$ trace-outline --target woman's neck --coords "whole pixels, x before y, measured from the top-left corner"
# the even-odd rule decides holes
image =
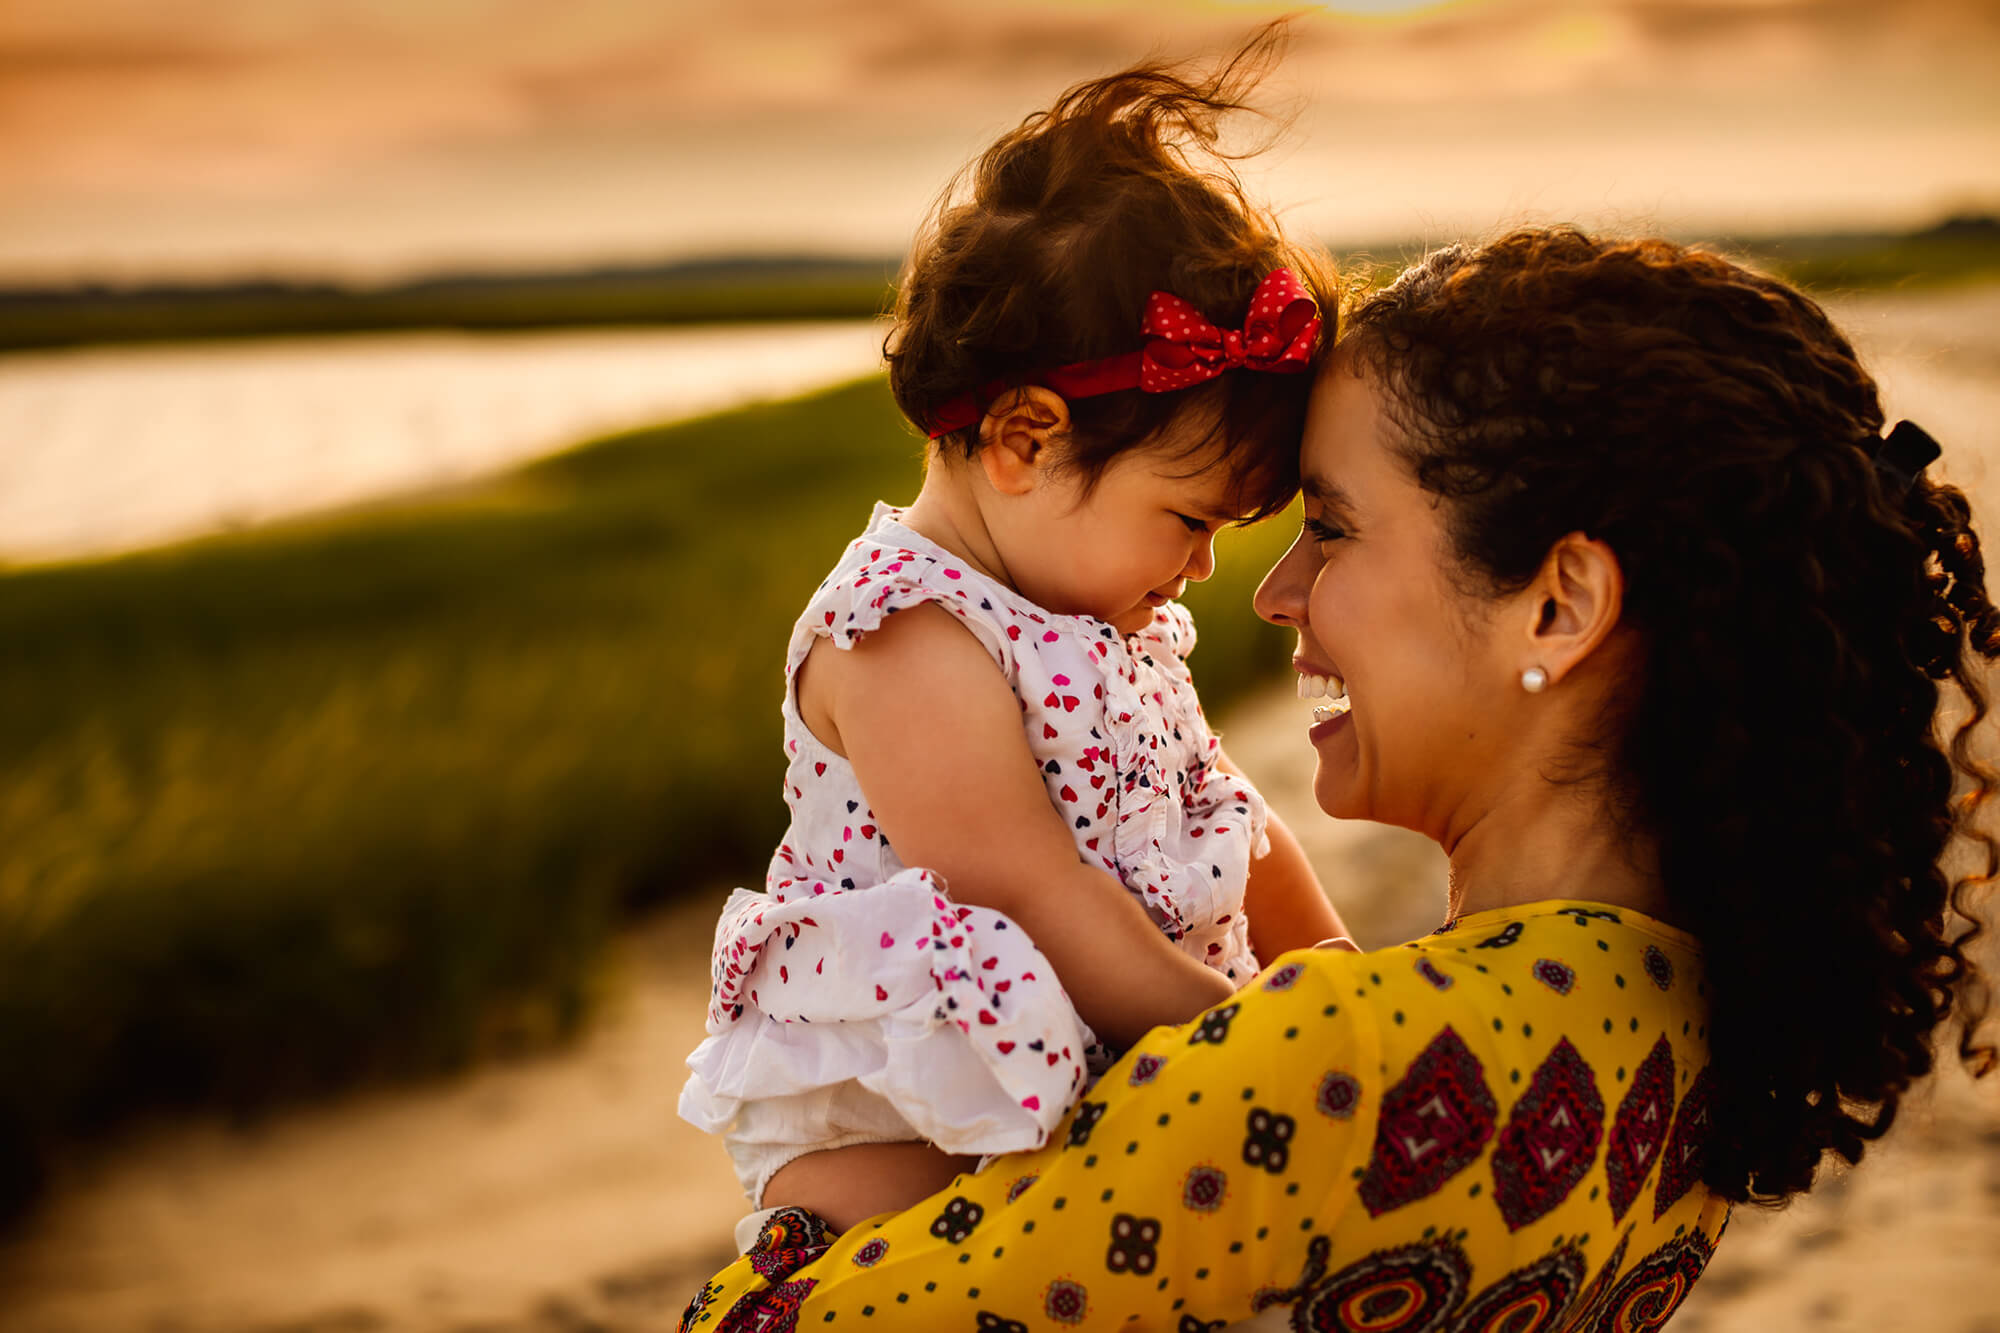
[[[1449,919],[1549,899],[1575,899],[1625,907],[1673,923],[1675,915],[1661,878],[1656,844],[1646,835],[1626,833],[1605,795],[1595,788],[1555,787],[1540,782],[1489,810],[1450,845]]]

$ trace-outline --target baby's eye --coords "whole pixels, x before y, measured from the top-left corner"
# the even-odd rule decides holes
[[[1182,513],[1174,514],[1190,531],[1199,532],[1205,532],[1209,526],[1206,520]]]

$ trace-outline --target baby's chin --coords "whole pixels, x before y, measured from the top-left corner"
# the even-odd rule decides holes
[[[1112,617],[1107,622],[1122,635],[1131,635],[1139,632],[1151,624],[1155,614],[1154,608],[1147,604],[1143,603]]]

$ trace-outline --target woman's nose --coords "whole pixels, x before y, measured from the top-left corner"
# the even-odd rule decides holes
[[[1272,623],[1303,629],[1306,622],[1308,597],[1311,585],[1309,552],[1303,532],[1267,574],[1253,597],[1253,607],[1260,617]]]

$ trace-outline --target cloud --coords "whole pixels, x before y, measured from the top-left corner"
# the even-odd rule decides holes
[[[315,221],[369,213],[368,240],[334,263],[407,263],[450,246],[455,225],[468,252],[675,249],[793,228],[797,244],[812,242],[812,220],[831,219],[846,242],[895,249],[922,201],[980,144],[1073,81],[1152,54],[1217,57],[1280,7],[1210,0],[731,0],[575,0],[560,8],[531,0],[12,0],[0,9],[0,190],[16,207],[0,224],[0,269],[63,263],[64,231],[97,236],[91,254],[148,252],[134,214],[185,220],[169,229],[198,251],[202,216],[214,219],[216,263],[261,226],[264,254],[286,255],[286,237],[317,236],[312,253],[337,256],[343,242]],[[1673,0],[1461,0],[1390,15],[1305,13],[1269,94],[1301,110],[1294,160],[1323,225],[1391,220],[1393,208],[1330,207],[1329,179],[1420,195],[1433,213],[1457,191],[1455,215],[1485,216],[1596,172],[1614,196],[1713,212],[1755,210],[1782,193],[1807,210],[1854,206],[1852,184],[1779,171],[1760,181],[1736,163],[1794,154],[1824,174],[1825,141],[1846,138],[1891,158],[1875,183],[1886,207],[1914,208],[1941,192],[2000,186],[1978,157],[2000,131],[2000,8],[1973,0]],[[621,192],[650,211],[645,226],[614,216]],[[801,179],[815,190],[811,220],[793,208]],[[1634,189],[1631,169],[1647,162],[1661,174]],[[1424,184],[1426,170],[1459,174],[1457,186]],[[509,213],[540,219],[537,241]],[[396,225],[412,238],[394,259]]]

